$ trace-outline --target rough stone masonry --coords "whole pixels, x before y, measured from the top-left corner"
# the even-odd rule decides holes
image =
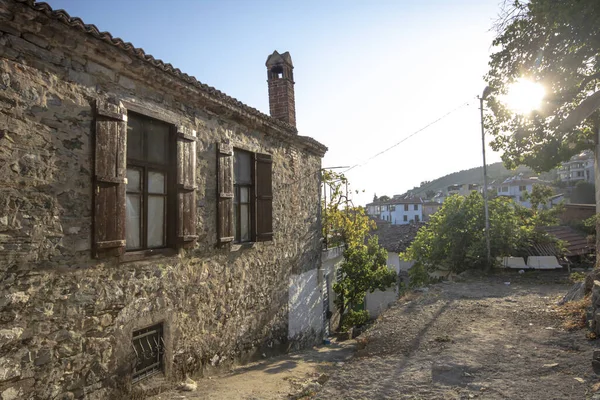
[[[294,125],[271,118],[203,84],[126,43],[38,2],[27,0],[0,0],[0,399],[95,399],[124,398],[132,389],[132,332],[162,322],[165,354],[163,376],[172,381],[211,365],[232,362],[253,354],[288,346],[288,283],[291,275],[317,268],[320,260],[319,171],[326,148],[312,139],[298,135]],[[197,132],[195,173],[196,179],[195,227],[197,238],[191,247],[177,249],[172,255],[156,255],[127,263],[123,257],[93,259],[94,103],[116,99],[127,106],[188,126]],[[217,246],[217,145],[223,141],[252,152],[271,154],[273,162],[273,240],[245,245]],[[317,336],[306,333],[309,341]]]

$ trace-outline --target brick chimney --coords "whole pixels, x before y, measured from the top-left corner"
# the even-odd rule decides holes
[[[275,50],[267,59],[266,64],[268,75],[268,83],[270,111],[271,116],[288,123],[293,126],[296,127],[295,102],[293,72],[293,64],[289,52],[280,54]]]

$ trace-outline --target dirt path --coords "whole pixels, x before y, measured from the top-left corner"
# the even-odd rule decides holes
[[[171,391],[152,397],[152,400],[182,399],[207,400],[269,400],[294,399],[320,390],[322,383],[351,359],[355,351],[356,341],[346,341],[304,351],[299,353],[284,355],[234,369],[231,373],[221,376],[203,379],[197,381],[197,390],[192,392]]]
[[[600,343],[586,340],[584,331],[569,332],[562,329],[561,322],[554,309],[556,302],[570,287],[565,273],[529,272],[522,275],[516,273],[432,286],[425,292],[400,301],[383,315],[358,341],[361,349],[354,352],[352,341],[276,358],[237,369],[228,375],[199,380],[196,392],[171,392],[156,396],[155,400],[178,399],[254,400],[294,399],[314,389],[320,390],[312,399],[444,399],[579,399],[593,398],[593,385],[600,381],[591,370],[592,352]],[[322,387],[316,380],[331,376]]]
[[[561,328],[561,322],[554,310],[555,301],[569,289],[562,274],[534,272],[522,275],[514,274],[463,282],[437,285],[411,301],[398,304],[386,312],[361,340],[367,346],[329,380],[316,398],[321,399],[542,399],[591,399],[593,385],[599,381],[591,369],[592,352],[598,344],[587,340],[583,331],[567,332]]]

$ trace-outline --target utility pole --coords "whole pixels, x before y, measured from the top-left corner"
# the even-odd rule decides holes
[[[484,186],[483,189],[484,206],[485,220],[485,234],[487,253],[486,271],[489,272],[491,269],[491,256],[490,233],[488,198],[487,164],[486,163],[485,140],[484,117],[484,108],[483,103],[489,94],[490,90],[489,86],[486,86],[481,97],[478,97],[480,102],[481,131],[482,143],[483,167]]]

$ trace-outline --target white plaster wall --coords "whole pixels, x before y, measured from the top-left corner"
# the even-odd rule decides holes
[[[289,305],[288,337],[291,339],[307,335],[316,335],[320,337],[323,330],[323,319],[322,286],[319,277],[319,270],[315,269],[299,275],[293,275],[290,277],[289,292]]]
[[[367,293],[365,300],[365,309],[368,310],[370,317],[373,318],[378,317],[380,313],[386,309],[398,299],[398,294],[396,288],[392,288],[385,291],[376,290],[372,293]]]

